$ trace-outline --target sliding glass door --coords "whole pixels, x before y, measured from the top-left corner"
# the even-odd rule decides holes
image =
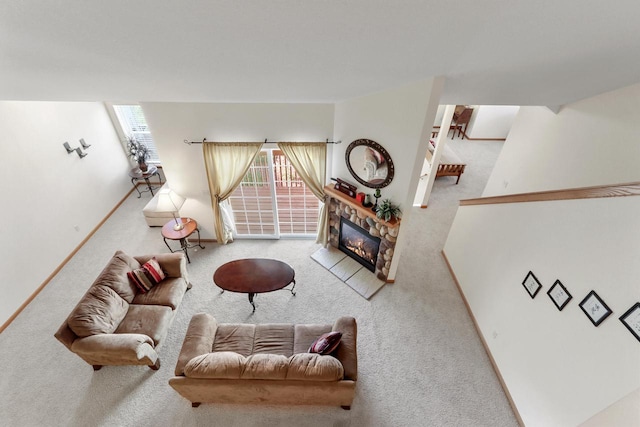
[[[261,151],[238,187],[229,199],[234,213],[234,219],[237,231],[236,238],[242,238],[316,237],[317,223],[319,211],[319,201],[308,189],[284,154],[279,149],[267,149]]]

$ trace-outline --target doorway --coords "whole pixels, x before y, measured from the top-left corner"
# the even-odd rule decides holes
[[[241,238],[316,238],[320,202],[307,187],[282,151],[278,149],[263,149],[256,157],[240,184],[229,198],[233,212],[236,231],[234,237]]]

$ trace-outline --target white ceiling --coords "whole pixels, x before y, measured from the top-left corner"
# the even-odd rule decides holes
[[[446,76],[445,91],[441,103],[534,105],[559,105],[639,82],[640,78],[640,0],[424,0],[420,1],[364,0],[203,0],[181,1],[139,0],[24,0],[0,1],[0,100],[108,101],[115,102],[152,101],[233,102],[333,102],[368,94],[433,76]]]

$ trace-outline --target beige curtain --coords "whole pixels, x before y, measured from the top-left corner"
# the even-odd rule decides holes
[[[292,164],[307,186],[321,202],[317,228],[318,227],[316,242],[326,246],[328,240],[328,210],[325,204],[326,196],[324,193],[324,187],[326,180],[326,143],[311,143],[279,142],[278,145]]]
[[[221,244],[225,244],[233,240],[233,225],[231,221],[232,215],[230,211],[230,205],[225,201],[240,183],[249,168],[262,147],[263,143],[225,143],[203,142],[203,154],[212,201],[214,224],[217,241]]]

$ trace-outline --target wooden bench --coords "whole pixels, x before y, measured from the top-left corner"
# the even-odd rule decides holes
[[[438,165],[436,173],[436,178],[443,176],[457,176],[456,184],[458,184],[462,173],[464,173],[466,165],[448,145],[445,145],[444,150],[441,156],[439,165]],[[426,158],[430,165],[433,160],[433,155],[432,151],[433,147],[431,143],[429,143],[429,149],[426,153]]]

